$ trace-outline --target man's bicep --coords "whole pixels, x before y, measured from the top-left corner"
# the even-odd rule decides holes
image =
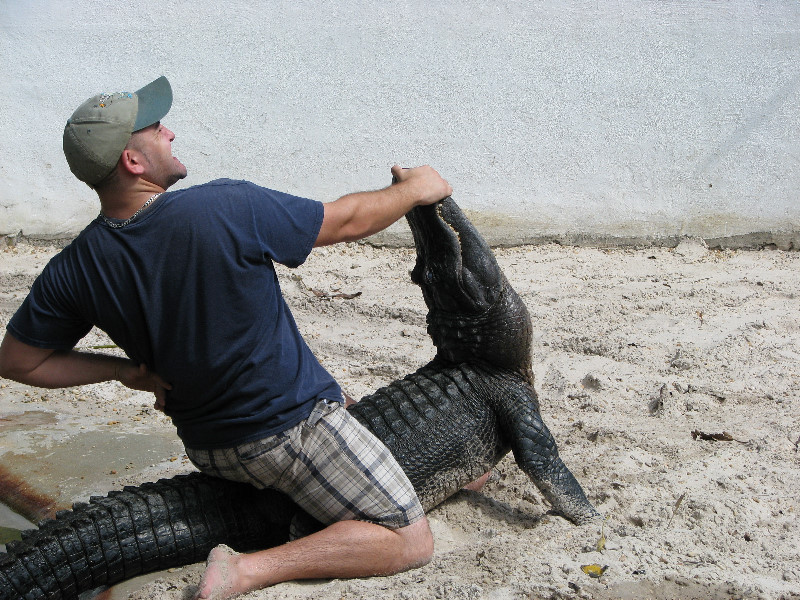
[[[17,378],[33,371],[52,355],[55,350],[35,347],[20,341],[7,331],[0,346],[0,376],[16,380]]]
[[[322,224],[313,247],[319,247],[333,244],[346,240],[343,236],[344,230],[344,226],[347,222],[349,218],[351,208],[344,203],[339,201],[324,203],[323,210],[324,210]]]

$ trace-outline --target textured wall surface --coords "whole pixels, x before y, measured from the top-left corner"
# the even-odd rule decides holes
[[[0,0],[0,234],[58,237],[74,236],[99,210],[95,194],[71,176],[60,148],[64,121],[83,100],[100,91],[135,90],[163,73],[171,80],[177,98],[165,122],[177,135],[173,150],[191,171],[181,187],[220,177],[246,178],[264,185],[326,201],[350,191],[387,185],[391,164],[432,164],[453,183],[456,197],[495,243],[548,239],[654,239],[686,235],[716,238],[768,232],[796,242],[800,224],[800,3],[793,1],[513,1],[401,1],[390,3],[347,0],[305,2],[244,0],[210,3],[190,1],[95,2],[90,0]]]

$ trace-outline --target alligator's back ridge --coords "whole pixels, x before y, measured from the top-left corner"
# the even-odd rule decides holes
[[[511,448],[498,426],[496,413],[486,400],[483,385],[485,378],[479,369],[470,364],[444,365],[436,361],[365,397],[349,408],[350,412],[388,447],[411,481],[425,510],[429,510],[495,465]]]

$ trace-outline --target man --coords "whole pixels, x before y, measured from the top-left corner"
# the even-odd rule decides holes
[[[165,191],[186,175],[186,168],[171,152],[173,133],[160,122],[172,105],[172,90],[163,76],[134,93],[101,94],[83,102],[66,124],[63,147],[72,172],[98,193],[102,213],[45,268],[9,324],[0,349],[0,375],[29,385],[53,388],[116,380],[130,388],[155,393],[156,406],[171,417],[194,465],[209,474],[282,490],[328,527],[280,547],[242,556],[220,546],[212,551],[196,598],[225,598],[290,579],[352,577],[394,573],[429,562],[433,548],[432,536],[413,487],[386,448],[343,409],[341,389],[304,344],[280,290],[272,261],[293,267],[303,263],[313,247],[360,239],[386,228],[416,205],[433,203],[451,194],[450,185],[431,168],[391,169],[397,183],[383,190],[350,194],[326,204],[262,188],[248,182],[223,180],[172,192]],[[74,351],[74,345],[94,326],[104,330],[130,359]]]

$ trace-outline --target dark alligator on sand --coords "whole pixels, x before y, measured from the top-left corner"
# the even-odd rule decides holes
[[[495,466],[510,450],[521,469],[527,474],[558,513],[579,524],[599,516],[558,454],[555,441],[540,417],[531,366],[531,322],[526,307],[504,276],[488,245],[450,197],[435,205],[415,208],[406,216],[414,237],[418,257],[410,278],[421,287],[428,310],[428,330],[438,351],[431,363],[353,404],[349,410],[388,446],[412,481],[425,509],[429,510]],[[291,530],[308,526],[308,519],[285,495],[194,473],[109,493],[107,497],[94,497],[24,533],[22,541],[9,543],[7,555],[0,554],[0,600],[78,598],[81,592],[113,584],[136,575],[202,561],[213,547],[223,542],[242,552],[274,546],[289,540]]]

